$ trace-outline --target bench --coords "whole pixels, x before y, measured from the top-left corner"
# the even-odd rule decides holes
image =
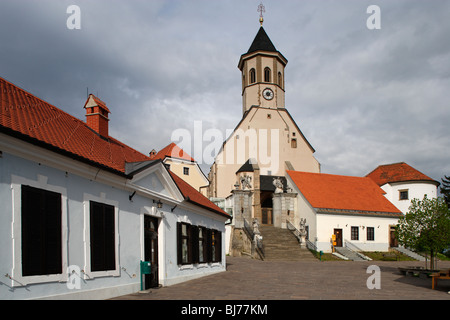
[[[437,285],[438,278],[439,279],[450,279],[450,269],[448,270],[444,270],[437,273],[434,273],[430,275],[432,279],[432,289],[434,290]]]

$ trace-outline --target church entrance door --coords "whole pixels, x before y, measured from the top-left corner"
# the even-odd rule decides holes
[[[263,208],[265,207],[261,208],[262,212],[262,222],[260,222],[264,225],[273,225],[273,221],[272,208]]]

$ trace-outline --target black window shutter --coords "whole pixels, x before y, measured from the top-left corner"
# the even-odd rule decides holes
[[[40,189],[28,186],[22,186],[21,191],[21,202],[22,206],[21,217],[22,259],[22,275],[26,276],[56,274],[62,273],[62,238],[61,240],[62,228],[61,224],[62,220],[61,194]]]
[[[222,252],[222,233],[219,231],[215,231],[216,236],[215,239],[216,254],[215,261],[217,262],[221,262]]]
[[[98,271],[115,270],[115,221],[114,206],[103,204],[92,201],[90,203],[90,226],[91,258],[91,271]]]

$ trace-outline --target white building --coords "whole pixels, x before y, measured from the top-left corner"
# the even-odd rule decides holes
[[[429,198],[437,198],[437,189],[440,183],[432,179],[414,168],[403,162],[391,164],[381,165],[365,176],[370,178],[375,182],[386,192],[385,197],[390,201],[405,214],[407,213],[413,199],[422,200],[425,195]]]
[[[230,217],[180,178],[165,167],[161,160],[155,161],[108,135],[108,109],[104,103],[91,94],[85,104],[87,123],[74,117],[0,78],[0,243],[0,299],[68,298],[101,299],[136,292],[143,288],[166,286],[225,270],[224,222]],[[151,261],[151,273],[142,277],[140,276],[140,261]]]
[[[307,239],[315,245],[318,251],[331,252],[333,247],[332,239],[334,234],[335,247],[350,246],[362,251],[387,251],[394,241],[392,230],[402,213],[383,196],[383,192],[370,178],[292,171],[287,171],[287,179],[288,187],[292,189],[295,199],[291,212],[283,213],[289,222],[298,228],[301,219],[306,219]]]

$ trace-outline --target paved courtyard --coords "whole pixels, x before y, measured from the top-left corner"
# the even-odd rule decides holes
[[[424,262],[393,262],[373,261],[367,262],[345,261],[330,261],[276,262],[262,261],[241,257],[227,257],[227,271],[187,282],[167,287],[152,289],[145,293],[137,293],[116,298],[115,300],[306,300],[361,300],[450,300],[450,280],[440,280],[435,290],[431,290],[431,279],[408,276],[404,276],[398,271],[398,267],[424,266]],[[367,284],[369,277],[374,276],[373,272],[367,273],[368,268],[371,264],[378,266],[380,271],[380,289],[368,289]],[[450,268],[450,261],[439,262],[438,267],[442,269]]]

